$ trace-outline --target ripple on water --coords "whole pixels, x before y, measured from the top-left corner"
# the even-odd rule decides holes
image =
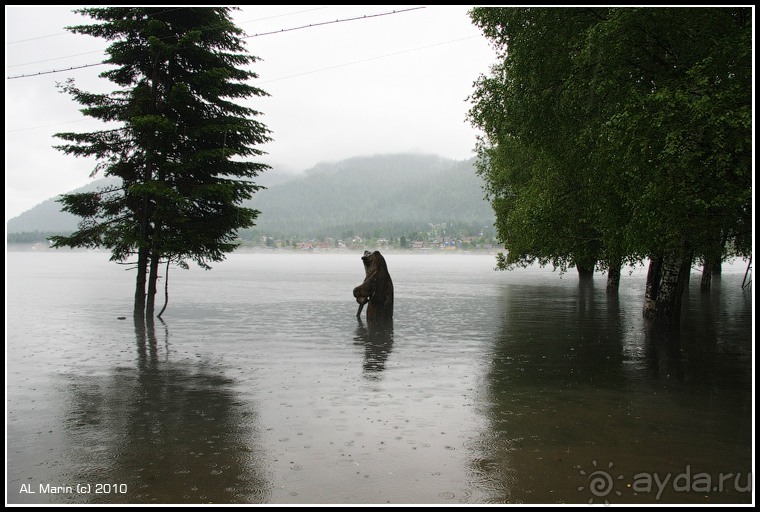
[[[687,355],[692,339],[717,329],[703,318],[699,293],[688,297],[693,325],[678,360],[648,344],[641,325],[639,302],[644,276],[635,277],[633,293],[621,288],[619,311],[610,309],[602,279],[581,304],[576,280],[549,273],[493,273],[493,257],[481,259],[394,256],[387,261],[398,290],[393,336],[373,341],[358,326],[350,290],[363,271],[356,257],[277,255],[235,255],[209,272],[176,272],[166,326],[156,326],[153,340],[137,341],[132,322],[116,322],[113,309],[130,305],[122,290],[133,288],[133,280],[103,258],[103,268],[63,256],[66,265],[8,263],[7,385],[9,481],[24,482],[32,473],[56,482],[91,474],[127,477],[139,503],[215,501],[229,503],[384,503],[500,503],[527,500],[588,501],[570,484],[559,494],[557,484],[578,474],[556,467],[568,448],[585,448],[580,464],[611,452],[639,463],[632,471],[657,470],[660,458],[697,461],[706,473],[731,458],[742,472],[751,447],[751,402],[743,397],[751,377],[751,298],[746,307],[721,305],[716,360],[709,338],[704,352]],[[685,375],[682,387],[705,386],[707,401],[698,396],[702,388],[679,392],[679,371]],[[720,297],[730,295],[730,275],[724,275]],[[693,429],[694,420],[708,429]]]

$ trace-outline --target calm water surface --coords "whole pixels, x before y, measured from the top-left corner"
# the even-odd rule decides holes
[[[170,269],[169,308],[155,325],[134,325],[131,315],[135,273],[108,261],[106,253],[12,252],[6,253],[7,502],[66,504],[266,503],[281,504],[691,503],[751,503],[752,446],[754,431],[752,354],[753,344],[752,292],[740,289],[746,263],[728,264],[709,295],[699,294],[699,274],[695,271],[685,302],[681,336],[657,335],[641,317],[645,268],[623,274],[618,297],[607,297],[603,274],[581,287],[574,272],[563,276],[544,268],[495,273],[493,255],[385,255],[395,287],[395,316],[391,329],[374,330],[356,319],[352,290],[365,276],[359,254],[234,254],[210,271]]]

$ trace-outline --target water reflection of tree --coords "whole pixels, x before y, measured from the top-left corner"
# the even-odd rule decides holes
[[[211,503],[266,503],[269,491],[257,438],[256,412],[234,392],[234,381],[223,376],[221,370],[203,362],[173,362],[158,354],[168,347],[168,331],[162,348],[157,341],[154,325],[136,320],[135,325],[138,358],[136,367],[118,367],[107,377],[81,376],[71,385],[66,423],[73,475],[78,482],[124,484],[109,493],[71,496],[72,501],[95,503],[176,504]],[[118,492],[126,487],[126,494]]]
[[[607,298],[603,281],[595,288],[592,280],[575,287],[545,285],[509,286],[500,298],[503,323],[493,342],[490,367],[481,388],[489,427],[472,442],[473,457],[471,467],[475,480],[491,494],[495,502],[556,503],[578,496],[578,482],[568,480],[568,469],[573,467],[566,452],[569,446],[583,445],[596,435],[594,423],[618,406],[612,399],[596,392],[600,389],[620,387],[622,359],[620,342],[622,326],[619,301],[614,297]]]
[[[741,274],[730,274],[725,276],[714,276],[710,293],[701,293],[691,289],[684,300],[686,304],[679,336],[679,342],[684,361],[684,383],[691,387],[701,387],[708,390],[719,389],[734,389],[738,391],[747,391],[751,389],[752,381],[753,339],[751,335],[752,295],[740,289]]]
[[[588,283],[581,283],[578,287],[544,286],[509,287],[501,299],[504,303],[502,328],[494,343],[494,361],[502,364],[492,366],[493,377],[505,384],[518,384],[536,389],[568,388],[581,385],[600,387],[620,385],[620,369],[622,364],[621,332],[624,327],[617,297],[607,297],[601,282],[597,288]]]
[[[472,443],[471,468],[475,482],[490,492],[496,502],[557,503],[585,503],[594,498],[587,475],[600,468],[614,479],[608,498],[611,503],[707,503],[712,502],[741,503],[750,498],[749,493],[719,493],[706,497],[697,493],[677,493],[670,489],[656,499],[656,493],[634,495],[616,476],[649,472],[680,474],[688,464],[717,478],[720,471],[747,474],[751,469],[751,400],[740,384],[723,390],[712,385],[706,390],[696,381],[725,382],[731,367],[716,368],[711,339],[721,338],[714,330],[715,322],[691,300],[690,325],[676,340],[650,329],[639,317],[633,322],[625,315],[640,314],[640,309],[616,296],[606,296],[603,287],[513,287],[506,288],[502,299],[503,323],[493,342],[491,366],[481,387],[488,427]],[[745,320],[735,332],[747,337]],[[637,352],[630,352],[631,343],[640,346]]]
[[[393,323],[392,319],[385,322],[368,324],[366,327],[359,317],[354,340],[355,344],[363,346],[364,350],[363,372],[366,377],[371,378],[377,378],[380,372],[384,371],[387,359],[392,349],[393,343]]]

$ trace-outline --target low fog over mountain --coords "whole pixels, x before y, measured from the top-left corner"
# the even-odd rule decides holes
[[[333,163],[320,164],[300,174],[289,174],[273,169],[261,175],[256,182],[267,187],[254,195],[253,199],[244,205],[262,211],[250,234],[298,237],[342,236],[346,232],[364,232],[381,229],[386,236],[400,236],[410,230],[423,229],[430,224],[448,223],[458,225],[491,227],[495,219],[490,204],[485,200],[480,177],[475,174],[474,161],[454,161],[433,155],[395,154],[353,158]],[[8,221],[7,230],[9,234],[31,232],[71,232],[76,230],[78,217],[60,211],[61,204],[52,198]],[[113,182],[113,178],[99,179],[75,192],[95,190]]]

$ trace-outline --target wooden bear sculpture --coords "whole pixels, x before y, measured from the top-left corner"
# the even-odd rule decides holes
[[[354,288],[353,293],[359,306],[357,317],[361,314],[364,305],[367,304],[367,323],[374,323],[392,319],[393,313],[393,300],[394,292],[392,280],[388,271],[386,261],[379,251],[370,252],[365,250],[362,260],[365,268],[365,279],[362,284]]]

